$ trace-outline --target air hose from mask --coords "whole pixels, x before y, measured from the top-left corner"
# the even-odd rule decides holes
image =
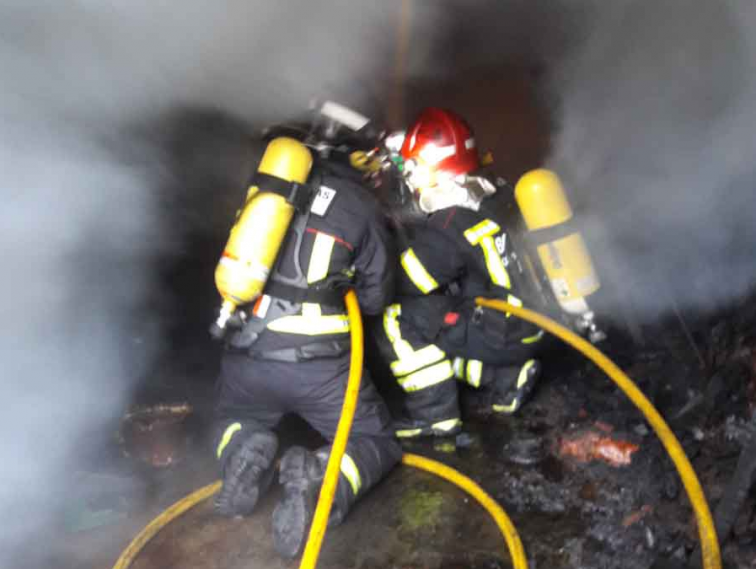
[[[345,298],[349,320],[352,346],[349,377],[343,406],[308,539],[300,565],[300,569],[315,569],[339,478],[341,460],[344,454],[358,398],[363,368],[363,327],[356,294],[349,290]],[[476,499],[492,517],[502,533],[509,551],[514,569],[527,569],[527,562],[521,540],[514,526],[504,510],[483,490],[473,481],[455,470],[439,462],[415,454],[404,454],[402,460],[404,464],[432,473],[453,483]],[[121,554],[113,569],[127,569],[139,553],[160,530],[194,506],[218,492],[223,484],[217,481],[190,494],[167,509],[145,527]]]

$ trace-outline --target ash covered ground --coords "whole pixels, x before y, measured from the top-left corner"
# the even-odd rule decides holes
[[[480,411],[485,398],[475,391],[465,392],[466,429],[459,437],[409,443],[404,450],[435,458],[472,477],[504,507],[519,530],[532,568],[647,568],[660,559],[682,562],[696,554],[697,532],[691,507],[671,462],[641,415],[600,371],[580,355],[555,340],[547,353],[544,381],[520,416],[506,419]],[[714,511],[753,432],[747,421],[756,406],[756,299],[752,298],[715,319],[683,322],[675,318],[644,330],[645,346],[634,345],[617,330],[602,347],[639,385],[668,420],[692,462]],[[210,344],[188,336],[175,346],[177,356],[165,363],[154,383],[140,394],[142,405],[186,401],[195,411],[179,428],[145,437],[127,459],[115,438],[109,448],[115,460],[103,476],[131,482],[127,488],[99,494],[93,485],[87,508],[79,508],[80,520],[89,520],[89,530],[65,519],[51,538],[57,544],[55,562],[44,566],[89,568],[109,566],[141,527],[177,499],[217,478],[211,450],[205,435],[211,414],[216,353]],[[328,531],[319,566],[361,569],[384,567],[415,569],[502,568],[511,566],[505,545],[493,521],[476,503],[452,485],[425,473],[401,465],[356,508],[345,525]],[[279,559],[271,547],[270,516],[279,492],[275,488],[252,517],[242,520],[219,519],[205,502],[162,531],[134,562],[135,569],[158,567],[224,568],[297,566]],[[750,492],[729,535],[721,538],[725,567],[756,567],[756,496]],[[297,419],[286,419],[280,429],[284,445],[297,441],[314,447],[321,443],[317,435]],[[393,398],[393,390],[369,353],[368,357],[387,395]],[[167,455],[174,462],[165,468]]]

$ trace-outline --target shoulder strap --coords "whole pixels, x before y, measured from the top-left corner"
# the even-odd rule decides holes
[[[301,184],[294,182],[290,182],[281,178],[260,172],[256,172],[250,181],[249,185],[253,185],[259,187],[261,191],[275,193],[285,198],[299,212],[303,212],[309,209],[313,193],[311,184]]]

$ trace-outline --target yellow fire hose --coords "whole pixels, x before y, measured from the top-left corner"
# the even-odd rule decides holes
[[[656,433],[674,464],[681,478],[696,516],[704,569],[721,569],[721,559],[719,545],[714,524],[709,507],[699,481],[679,442],[660,414],[630,378],[600,351],[587,341],[546,317],[530,310],[512,305],[503,301],[478,298],[476,304],[506,313],[510,312],[520,318],[531,322],[553,334],[569,344],[589,358],[608,375],[642,413]]]
[[[700,484],[691,465],[678,441],[661,416],[634,383],[608,358],[591,344],[548,318],[532,311],[497,300],[480,298],[475,300],[479,305],[505,312],[509,312],[550,332],[580,351],[606,373],[638,408],[658,435],[679,473],[694,510],[698,524],[704,569],[722,569],[719,546],[711,514]],[[313,569],[317,561],[339,475],[341,457],[344,452],[357,400],[362,369],[362,324],[355,294],[351,291],[345,296],[349,315],[353,349],[346,397],[310,533],[300,569]],[[521,541],[514,527],[504,511],[482,489],[469,479],[445,465],[417,455],[404,454],[402,463],[434,473],[454,483],[474,497],[493,517],[505,538],[515,569],[527,569],[527,563]],[[123,552],[113,569],[126,569],[149,540],[171,521],[219,490],[222,484],[218,481],[194,492],[173,505],[148,524]]]
[[[345,450],[358,397],[363,367],[363,328],[356,295],[350,290],[345,297],[350,323],[352,348],[349,375],[344,403],[310,532],[299,569],[315,569],[339,477],[341,460]],[[453,483],[476,499],[494,519],[504,536],[515,569],[528,569],[527,562],[521,540],[514,526],[504,510],[472,480],[442,463],[413,454],[405,454],[402,459],[403,463],[435,474]],[[146,544],[164,527],[190,509],[219,491],[222,483],[218,480],[188,495],[168,508],[147,525],[132,541],[118,559],[113,569],[127,569]]]

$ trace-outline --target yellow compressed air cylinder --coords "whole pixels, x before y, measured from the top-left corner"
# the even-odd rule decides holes
[[[584,241],[580,233],[565,224],[572,219],[573,213],[558,176],[552,171],[545,169],[535,169],[524,174],[517,183],[515,189],[515,197],[526,224],[537,243],[537,252],[554,294],[562,309],[571,314],[582,314],[589,311],[585,298],[599,289],[600,283]]]
[[[261,294],[275,262],[294,213],[294,207],[281,195],[268,190],[263,185],[249,187],[245,205],[231,230],[230,235],[215,271],[215,284],[223,300],[219,317],[215,324],[219,330],[223,330],[228,319],[239,306],[253,301]],[[273,140],[268,144],[257,171],[288,182],[304,184],[309,176],[313,161],[311,153],[303,143],[291,138],[281,137]]]

